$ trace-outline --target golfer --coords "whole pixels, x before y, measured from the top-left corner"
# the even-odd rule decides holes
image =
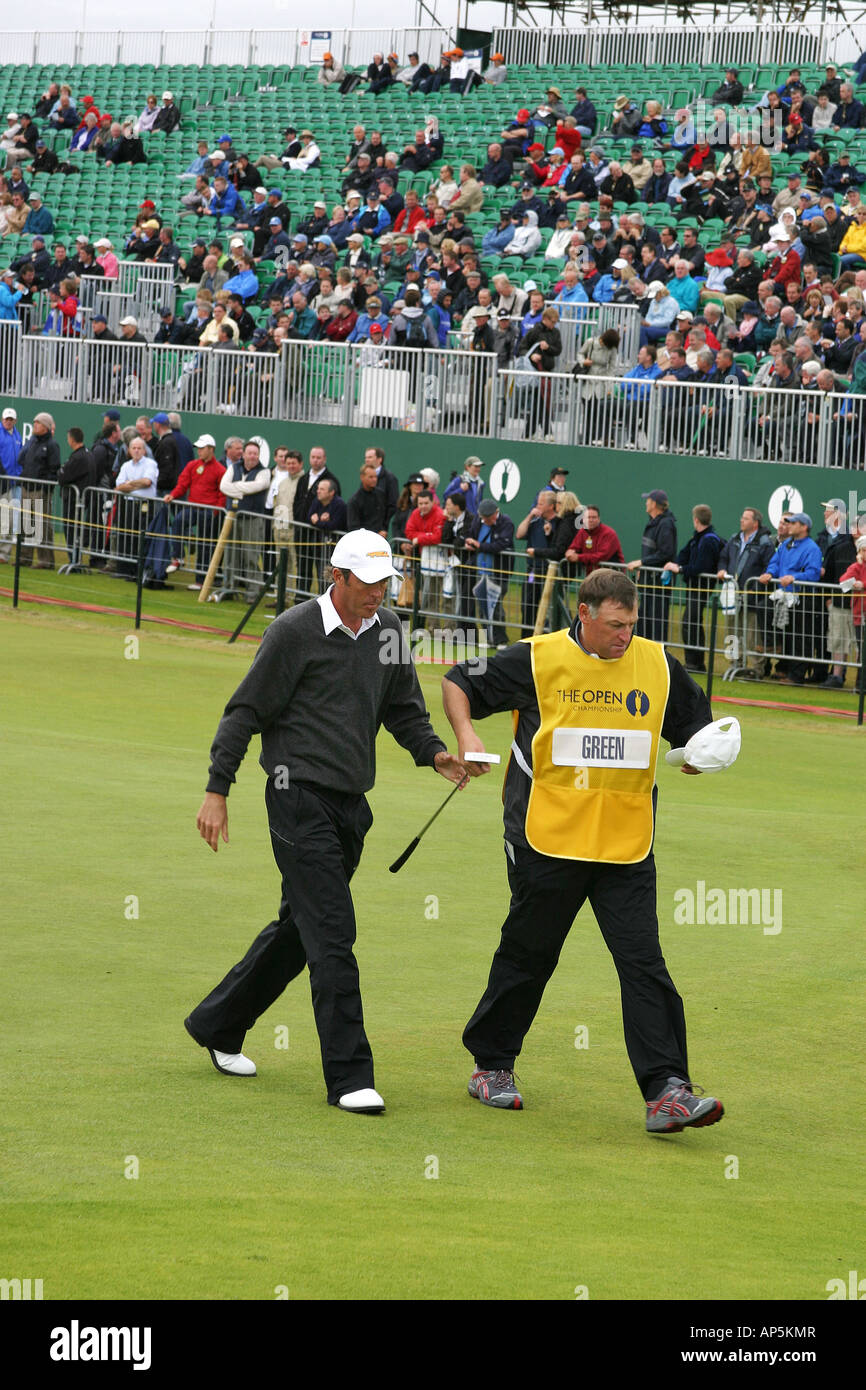
[[[374,1087],[373,1059],[364,1028],[357,962],[352,951],[357,928],[349,884],[373,819],[364,793],[375,784],[375,736],[382,723],[420,767],[432,767],[449,781],[462,781],[466,771],[433,731],[396,614],[381,607],[393,569],[389,545],[373,532],[359,529],[340,538],[332,554],[333,582],[326,592],[285,612],[268,628],[249,672],[226,707],[211,750],[210,778],[196,826],[215,852],[221,838],[228,843],[226,799],[252,735],[262,733],[261,762],[268,776],[265,797],[273,852],[282,876],[282,898],[278,915],[256,938],[246,955],[184,1021],[189,1034],[209,1052],[218,1071],[235,1076],[255,1075],[255,1064],[243,1054],[244,1035],[307,965],[329,1103],[352,1112],[380,1113],[385,1103]],[[398,649],[403,660],[384,659]]]
[[[626,1048],[646,1105],[646,1128],[654,1132],[715,1123],[724,1114],[720,1100],[695,1094],[689,1078],[683,1005],[665,965],[658,938],[653,842],[656,793],[654,782],[660,737],[682,745],[710,725],[702,739],[712,749],[719,745],[707,697],[662,645],[633,636],[639,602],[633,582],[620,572],[601,569],[581,584],[577,619],[568,630],[523,640],[488,661],[482,674],[465,662],[449,671],[443,683],[444,708],[459,742],[459,756],[485,749],[471,722],[505,710],[516,713],[515,735],[504,785],[505,843],[511,902],[484,994],[462,1037],[476,1064],[468,1092],[486,1105],[509,1109],[524,1108],[512,1071],[575,916],[588,898],[619,974]],[[471,763],[470,776],[490,770],[485,763]],[[679,754],[684,772],[699,771]]]

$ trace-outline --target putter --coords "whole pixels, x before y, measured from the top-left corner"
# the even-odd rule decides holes
[[[460,790],[470,778],[467,773],[452,789],[439,807],[399,857],[389,867],[390,873],[396,873],[402,867],[418,846],[422,837],[440,814],[456,792]]]

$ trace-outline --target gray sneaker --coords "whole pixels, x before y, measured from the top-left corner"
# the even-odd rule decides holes
[[[523,1099],[514,1084],[514,1073],[509,1070],[484,1071],[476,1068],[467,1086],[469,1095],[487,1105],[497,1108],[523,1109]]]
[[[691,1083],[677,1077],[669,1077],[665,1086],[656,1098],[646,1103],[647,1114],[646,1125],[647,1132],[660,1133],[679,1132],[687,1127],[704,1127],[718,1122],[724,1114],[724,1107],[717,1098],[706,1096],[700,1087],[694,1088]]]

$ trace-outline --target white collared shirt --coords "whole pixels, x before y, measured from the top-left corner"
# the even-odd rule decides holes
[[[325,635],[329,635],[338,627],[355,641],[367,630],[380,622],[378,611],[372,618],[363,618],[357,632],[353,632],[349,627],[344,624],[335,607],[331,595],[334,586],[332,584],[325,593],[317,597],[317,602],[321,608]]]

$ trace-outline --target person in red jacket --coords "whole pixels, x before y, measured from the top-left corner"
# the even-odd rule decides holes
[[[434,494],[428,487],[418,493],[417,502],[406,523],[405,540],[401,548],[407,556],[420,557],[420,576],[421,582],[420,605],[424,612],[442,618],[442,586],[447,558],[445,553],[432,548],[440,546],[445,519],[445,514],[436,501]]]
[[[182,565],[182,543],[180,538],[189,534],[195,528],[197,539],[195,581],[187,587],[192,590],[200,590],[208,569],[224,512],[225,498],[220,489],[220,481],[226,469],[216,457],[214,436],[203,434],[194,442],[199,455],[188,463],[182,471],[175,486],[163,499],[167,503],[184,499],[192,505],[178,508],[171,525],[171,534],[175,539],[172,544],[172,557],[165,573],[173,573]]]
[[[413,189],[407,189],[405,196],[404,208],[399,212],[394,223],[394,233],[404,232],[414,237],[414,233],[419,226],[428,226],[429,224],[424,207],[420,203],[417,191]]]
[[[342,342],[347,339],[357,324],[358,316],[350,301],[346,300],[338,302],[336,315],[328,321],[324,335],[330,341]]]
[[[784,298],[786,285],[790,282],[799,284],[801,276],[801,261],[799,255],[792,245],[790,236],[787,231],[780,228],[776,233],[774,239],[779,248],[779,254],[771,261],[764,278],[773,281],[776,293]]]
[[[576,127],[576,122],[573,116],[569,116],[556,125],[556,137],[555,144],[564,150],[565,163],[569,164],[573,154],[581,149],[582,141],[581,133]]]
[[[587,505],[584,511],[583,524],[565,554],[564,561],[579,568],[578,572],[582,578],[591,573],[605,562],[624,564],[624,557],[618,536],[614,529],[601,523],[599,508],[594,505]]]

